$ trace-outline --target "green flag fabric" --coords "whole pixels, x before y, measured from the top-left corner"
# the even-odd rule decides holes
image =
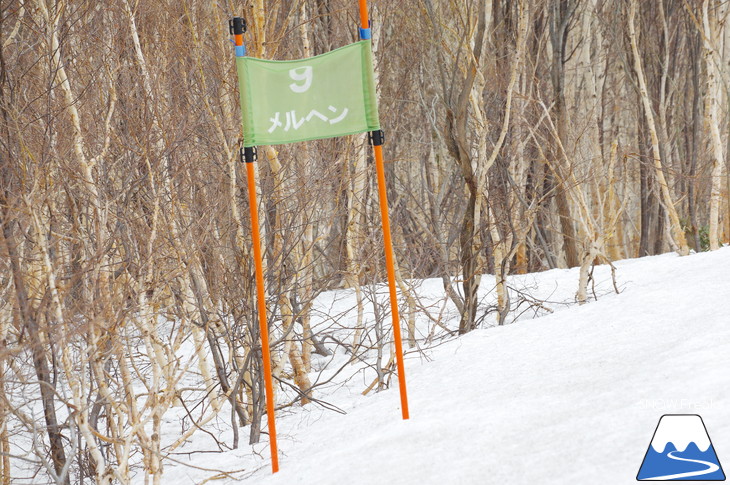
[[[312,58],[290,61],[274,61],[245,57],[237,57],[237,64],[244,136],[244,146],[272,145],[347,135],[380,129],[373,71],[371,44],[370,40],[364,40]]]

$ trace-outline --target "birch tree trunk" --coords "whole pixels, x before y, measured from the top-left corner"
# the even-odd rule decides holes
[[[723,79],[726,93],[725,100],[726,113],[730,113],[730,95],[727,94],[727,89],[730,88],[730,28],[727,28],[728,16],[730,13],[726,7],[724,10],[724,17],[722,20],[724,36],[723,43],[723,49],[719,65],[719,69]],[[725,203],[724,226],[724,237],[723,241],[730,244],[730,137],[727,137],[726,144],[725,169]],[[730,125],[730,120],[726,120],[725,127],[726,133]]]
[[[518,19],[516,45],[512,62],[509,80],[507,88],[503,122],[498,138],[489,157],[480,171],[482,181],[478,186],[483,188],[487,186],[486,181],[487,173],[494,164],[501,150],[511,123],[512,105],[514,90],[525,52],[527,37],[527,30],[530,6],[523,1],[518,1]],[[502,326],[505,322],[510,309],[509,293],[507,287],[507,277],[512,256],[512,232],[500,233],[494,211],[490,209],[489,214],[490,219],[489,224],[492,241],[494,245],[493,252],[497,298],[498,324]],[[486,199],[488,195],[482,190],[481,195]]]
[[[293,193],[291,177],[284,174],[282,164],[277,150],[268,145],[264,149],[274,183],[272,198],[277,209],[273,221],[273,244],[272,253],[275,259],[272,269],[280,273],[273,278],[277,281],[283,281],[277,301],[281,312],[282,328],[282,333],[284,337],[284,347],[283,354],[276,359],[272,358],[272,372],[276,377],[281,376],[285,359],[288,359],[294,373],[294,379],[302,394],[302,404],[307,404],[309,400],[308,393],[312,389],[302,357],[301,352],[292,336],[288,335],[293,332],[294,320],[294,312],[291,298],[290,275],[286,274],[285,270],[287,262],[293,266],[295,274],[301,268],[303,257],[301,250],[301,245],[296,245],[290,261],[286,261],[285,254],[289,253],[284,246],[284,239],[283,235],[287,228],[283,221],[283,214],[288,214],[289,218],[296,217],[297,211],[292,205]],[[257,3],[255,10],[256,18],[262,17],[264,13],[263,6]],[[309,50],[308,38],[304,36],[304,49]],[[302,10],[299,14],[306,15],[306,10]]]
[[[298,383],[304,386],[308,385],[306,375],[311,369],[311,357],[313,345],[310,318],[310,313],[314,296],[313,291],[313,271],[314,229],[312,219],[304,214],[304,226],[303,237],[296,252],[299,256],[299,274],[302,283],[297,285],[297,290],[300,294],[299,300],[304,302],[301,312],[300,320],[302,325],[301,356],[302,367],[298,371]],[[307,7],[307,2],[301,2],[299,14],[300,26],[300,35],[302,43],[302,52],[304,57],[308,58],[313,56],[309,34],[310,17]],[[306,180],[314,178],[313,162],[307,145],[303,145],[301,161],[305,165],[304,172]],[[296,353],[291,358],[297,359]],[[296,281],[300,281],[298,276]]]
[[[706,120],[710,133],[710,142],[712,149],[711,188],[708,233],[710,251],[719,249],[720,233],[720,208],[722,201],[722,172],[725,165],[722,140],[719,127],[720,123],[719,109],[722,102],[722,94],[718,61],[713,54],[713,49],[723,52],[723,47],[725,23],[717,20],[719,5],[713,2],[713,16],[709,11],[710,0],[704,0],[702,6],[702,16],[704,53],[706,72],[706,81],[705,108]]]
[[[569,120],[565,89],[565,65],[567,58],[567,43],[571,21],[577,7],[575,0],[551,0],[549,4],[549,11],[550,41],[552,49],[551,78],[554,92],[554,108],[558,137],[560,141],[559,145],[564,147],[568,144],[569,128]],[[558,152],[557,157],[562,162],[556,165],[555,170],[558,179],[555,197],[562,234],[562,240],[568,268],[579,265],[578,246],[578,241],[570,208],[567,198],[567,192],[569,188],[562,185],[568,178],[568,174],[575,169],[568,164],[568,152]]]
[[[345,232],[346,269],[345,280],[347,284],[354,292],[357,315],[355,323],[355,329],[352,346],[353,350],[351,358],[352,363],[356,362],[364,328],[364,308],[361,277],[361,270],[359,262],[360,256],[358,249],[362,247],[363,237],[361,233],[364,221],[363,217],[365,209],[364,203],[365,185],[367,177],[366,163],[367,135],[356,137],[355,155],[347,162],[348,182],[346,186],[347,210],[347,216]]]
[[[8,427],[8,420],[9,414],[6,410],[8,401],[5,390],[6,384],[6,359],[8,354],[6,338],[12,317],[10,314],[12,310],[11,305],[7,304],[0,304],[0,483],[3,485],[10,485],[11,474],[10,459],[11,451],[10,447]]]
[[[648,93],[640,55],[638,50],[636,29],[634,20],[636,16],[637,0],[630,1],[628,24],[630,45],[633,53],[633,63],[639,85],[639,91],[645,114],[651,141],[655,180],[658,182],[662,204],[669,215],[673,247],[681,256],[689,254],[689,248],[668,186],[664,175],[655,121],[651,104]]]

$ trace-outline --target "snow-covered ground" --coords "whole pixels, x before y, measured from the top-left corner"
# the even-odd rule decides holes
[[[730,460],[730,247],[682,258],[673,254],[616,262],[620,294],[613,294],[608,268],[596,268],[598,300],[582,306],[558,304],[570,300],[577,285],[577,270],[557,270],[511,279],[514,288],[532,287],[531,295],[554,301],[546,306],[559,311],[501,327],[480,329],[422,352],[409,352],[406,363],[411,419],[402,422],[397,386],[379,393],[360,394],[370,381],[344,373],[316,396],[347,412],[342,415],[313,404],[288,410],[277,417],[281,472],[270,475],[268,441],[222,453],[197,453],[174,456],[178,463],[166,463],[164,482],[178,485],[203,482],[215,475],[215,483],[286,484],[626,484],[633,483],[660,416],[667,413],[701,414],[726,474]],[[209,449],[207,435],[200,433],[179,452]],[[330,293],[322,297],[318,309],[352,306]],[[442,292],[440,279],[423,283],[424,294]],[[455,316],[448,308],[442,315],[445,320]],[[228,477],[212,470],[230,471]],[[452,329],[459,321],[446,322]]]

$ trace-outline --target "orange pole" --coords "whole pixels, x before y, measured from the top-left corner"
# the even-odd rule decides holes
[[[396,352],[396,357],[403,420],[409,419],[409,414],[403,354],[401,331],[397,299],[394,260],[389,218],[382,145],[373,145],[375,157],[378,186],[379,202],[382,222],[385,250],[386,265],[392,313],[392,320]]]
[[[365,29],[369,28],[369,19],[367,5],[367,0],[359,0],[359,4],[361,24],[361,28]]]
[[[275,473],[279,470],[275,420],[275,407],[271,368],[269,341],[264,286],[264,282],[257,203],[256,196],[255,175],[253,163],[245,163],[247,171],[249,202],[252,230],[252,238],[255,266],[255,276],[257,291],[257,301],[259,320],[260,336],[262,349],[263,369],[265,385],[267,416],[272,464],[272,472]]]
[[[253,160],[246,157],[246,162],[249,203],[252,232],[252,240],[255,268],[255,275],[260,336],[262,351],[263,370],[265,386],[265,393],[272,465],[272,474],[279,471],[278,459],[277,440],[275,420],[275,400],[272,380],[269,339],[265,298],[263,268],[257,203],[254,164]],[[233,31],[237,57],[246,55],[243,46],[243,34],[245,30],[245,21],[241,18],[234,18],[231,22],[231,27]]]
[[[375,157],[378,186],[379,201],[384,239],[384,246],[390,298],[395,346],[402,414],[404,420],[409,419],[409,413],[401,331],[397,297],[394,260],[388,210],[388,206],[382,146],[382,141],[373,144]],[[369,29],[370,25],[367,6],[367,0],[359,0],[361,29]],[[362,30],[361,31],[361,38],[365,38]]]

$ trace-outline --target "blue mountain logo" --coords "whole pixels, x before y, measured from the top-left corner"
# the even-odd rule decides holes
[[[638,481],[682,481],[686,480],[701,481],[724,481],[726,477],[717,456],[701,417],[697,415],[664,415],[660,419],[637,476]]]

